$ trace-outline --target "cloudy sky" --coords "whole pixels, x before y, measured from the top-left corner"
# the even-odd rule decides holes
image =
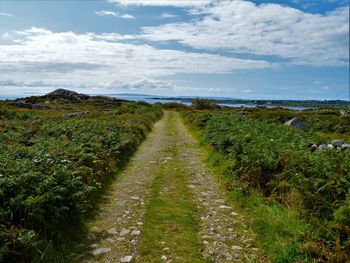
[[[0,3],[0,95],[42,93],[61,87],[92,94],[133,93],[165,95],[225,96],[241,98],[296,99],[347,99],[349,95],[349,0],[149,0],[31,1],[2,1]]]

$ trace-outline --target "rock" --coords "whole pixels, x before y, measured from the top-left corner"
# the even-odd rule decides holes
[[[83,100],[87,100],[91,97],[88,95],[82,94],[72,91],[64,89],[57,89],[43,96],[42,97],[42,98],[57,99],[64,99],[76,102],[79,102]]]
[[[342,144],[341,147],[342,150],[346,150],[350,148],[350,144]]]
[[[116,229],[117,228],[112,228],[106,231],[110,234],[117,234],[118,233]]]
[[[231,248],[234,250],[241,250],[242,248],[242,247],[235,245],[234,244]]]
[[[235,212],[232,212],[231,215],[236,216],[239,214]]]
[[[77,112],[64,115],[64,117],[71,118],[76,118],[80,117],[84,115],[90,114],[90,111],[84,111],[80,112]]]
[[[316,144],[312,144],[314,145],[310,146],[311,151],[314,151],[318,149],[318,145]]]
[[[323,150],[327,148],[327,145],[325,144],[321,144],[320,146],[319,144],[318,150]]]
[[[305,131],[309,129],[309,126],[304,123],[300,120],[297,118],[295,117],[290,120],[286,122],[285,121],[285,125],[289,126],[302,131]]]
[[[51,107],[47,105],[42,104],[30,103],[19,101],[15,101],[17,102],[10,102],[6,103],[6,104],[20,108],[35,109],[50,109]]]
[[[231,208],[231,207],[224,205],[220,205],[219,208],[222,209],[227,209]]]
[[[349,112],[347,112],[347,111],[342,109],[341,111],[340,109],[340,115],[344,116],[345,115],[349,114]]]
[[[221,203],[222,204],[226,202],[222,199],[216,199],[215,202],[217,203]]]
[[[330,143],[335,147],[338,147],[342,145],[343,143],[344,145],[344,140],[338,139],[334,140]]]
[[[332,144],[328,144],[326,147],[327,149],[331,149],[331,150],[335,148]]]
[[[162,255],[161,259],[164,261],[168,260],[166,259],[168,258],[164,255]]]
[[[114,243],[114,240],[111,238],[107,238],[106,241],[110,243]]]
[[[99,233],[102,231],[97,227],[95,226],[91,228],[90,231],[91,232]]]
[[[124,236],[130,233],[130,230],[124,229],[123,228],[119,234],[119,236],[123,237]]]
[[[97,244],[93,244],[89,247],[94,248],[96,248],[100,246]]]
[[[133,200],[138,200],[140,197],[136,195],[134,195],[129,198]]]
[[[107,247],[102,247],[104,248],[99,248],[97,249],[92,252],[94,256],[110,252],[111,250],[111,249]]]
[[[131,261],[133,258],[133,256],[124,256],[126,257],[122,257],[120,261],[121,262],[131,262]]]
[[[140,231],[138,230],[133,230],[131,233],[132,236],[136,236],[140,235]]]

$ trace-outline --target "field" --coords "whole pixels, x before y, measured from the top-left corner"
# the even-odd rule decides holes
[[[196,100],[192,107],[171,103],[159,107],[140,102],[130,102],[105,97],[89,96],[64,90],[59,90],[41,97],[34,97],[0,103],[0,262],[101,262],[125,259],[141,262],[155,262],[174,259],[180,262],[278,262],[346,262],[350,255],[350,150],[343,148],[312,149],[312,145],[328,144],[335,139],[343,139],[346,143],[350,142],[350,113],[334,109],[295,111],[283,109],[220,108],[213,101]],[[310,127],[306,132],[284,125],[286,121],[296,116]],[[134,157],[129,161],[153,126],[153,124],[162,117]]]
[[[252,227],[273,262],[344,262],[349,258],[350,244],[350,150],[337,152],[333,149],[310,151],[311,144],[327,144],[337,137],[350,143],[350,116],[340,114],[339,110],[310,110],[301,112],[279,109],[224,109],[222,110],[202,110],[182,111],[185,121],[208,149],[208,161],[226,177],[222,179],[233,200],[237,202],[250,221]],[[308,131],[304,132],[283,125],[284,122],[296,116],[311,127]]]
[[[65,262],[64,257],[57,252],[70,244],[67,240],[76,234],[67,234],[72,229],[83,228],[83,220],[91,211],[103,190],[115,176],[117,172],[135,151],[151,129],[154,123],[163,114],[160,110],[147,104],[119,101],[103,98],[87,101],[45,98],[30,98],[26,101],[39,109],[25,109],[30,104],[20,103],[15,107],[8,105],[0,105],[0,262]]]

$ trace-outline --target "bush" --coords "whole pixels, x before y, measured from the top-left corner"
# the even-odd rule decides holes
[[[192,100],[192,106],[194,109],[201,110],[212,110],[220,108],[220,106],[216,104],[213,100],[206,99],[202,99],[199,98]]]
[[[259,190],[268,200],[275,200],[290,207],[298,207],[300,216],[305,217],[318,228],[322,241],[326,244],[331,244],[329,248],[330,251],[338,246],[342,251],[349,251],[350,226],[348,221],[349,207],[350,172],[350,151],[337,152],[333,150],[311,152],[308,146],[314,143],[320,143],[325,140],[313,131],[302,132],[259,118],[254,118],[221,112],[188,112],[183,114],[189,125],[201,131],[205,142],[213,146],[215,150],[221,153],[234,164],[227,168],[226,174],[246,185]]]
[[[49,244],[57,245],[61,232],[65,225],[74,224],[79,225],[84,215],[91,209],[100,190],[116,171],[131,155],[149,132],[153,123],[161,116],[161,111],[153,106],[134,103],[130,103],[120,107],[112,107],[109,111],[101,112],[91,109],[91,113],[80,118],[72,119],[64,117],[65,113],[58,110],[49,111],[35,110],[18,110],[9,107],[1,106],[0,111],[1,128],[0,141],[0,261],[9,262],[27,262],[41,254]]]

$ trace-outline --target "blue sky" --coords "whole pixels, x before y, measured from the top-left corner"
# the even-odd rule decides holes
[[[147,0],[67,1],[0,1],[0,95],[9,94],[43,93],[61,87],[87,93],[135,93],[165,95],[223,96],[255,99],[347,99],[349,95],[349,0],[257,0],[253,1],[235,0]]]

